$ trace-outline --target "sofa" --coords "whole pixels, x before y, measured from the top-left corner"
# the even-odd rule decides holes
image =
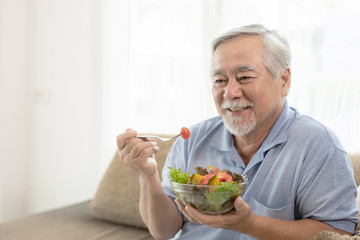
[[[140,216],[138,208],[139,202],[139,181],[136,172],[125,164],[121,163],[116,153],[103,177],[99,183],[95,196],[90,200],[72,205],[49,211],[29,216],[24,218],[2,223],[0,225],[0,239],[3,240],[112,240],[147,240],[153,239],[149,233],[146,226]],[[168,152],[174,140],[169,142],[157,142],[160,150],[156,155],[159,172],[162,169]],[[331,232],[321,232],[312,237],[311,240],[330,239],[355,239],[360,240],[360,232],[358,227],[356,235],[352,237],[344,236]],[[353,164],[356,183],[358,187],[358,192],[360,191],[360,154],[350,156]],[[358,193],[358,205],[360,206],[360,198]]]

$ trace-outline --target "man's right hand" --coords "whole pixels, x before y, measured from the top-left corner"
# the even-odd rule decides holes
[[[136,137],[137,133],[136,131],[129,129],[123,133],[117,136],[117,144],[119,157],[121,161],[138,170],[139,174],[145,177],[150,177],[154,176],[157,172],[157,165],[154,154],[158,152],[159,148],[153,138],[144,140]]]

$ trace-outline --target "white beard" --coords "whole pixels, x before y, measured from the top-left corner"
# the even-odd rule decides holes
[[[243,117],[236,116],[234,117],[226,116],[222,116],[224,123],[225,126],[230,133],[236,136],[244,136],[248,134],[251,130],[253,130],[256,125],[256,119],[253,111],[248,119],[245,119],[245,123]],[[223,115],[227,115],[226,113]]]
[[[221,115],[225,126],[230,133],[236,136],[244,136],[248,134],[253,130],[256,125],[256,118],[253,109],[254,104],[249,101],[241,101],[224,99],[221,105],[222,114]],[[246,115],[246,119],[244,116],[233,116],[230,112],[229,112],[231,108],[233,112],[234,111],[241,111],[245,109],[251,110],[250,115]]]

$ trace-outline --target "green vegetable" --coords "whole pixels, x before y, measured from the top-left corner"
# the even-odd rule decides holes
[[[205,191],[205,196],[207,199],[210,206],[210,210],[215,211],[220,211],[225,203],[229,201],[233,201],[236,197],[242,193],[242,188],[240,188],[234,184],[226,183],[222,183],[222,184],[213,188],[212,191]]]
[[[183,173],[180,168],[176,169],[171,168],[173,167],[168,167],[170,170],[170,177],[173,182],[182,183],[180,184],[185,184],[189,183],[190,179],[190,174],[189,172]]]

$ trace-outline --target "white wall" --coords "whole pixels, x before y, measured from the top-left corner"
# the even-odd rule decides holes
[[[0,175],[1,179],[0,184],[0,220],[4,220],[18,216],[23,214],[27,207],[26,205],[27,191],[29,185],[27,173],[30,147],[32,143],[29,135],[31,131],[32,114],[30,110],[32,106],[30,99],[29,93],[31,89],[28,76],[29,70],[27,67],[28,57],[27,41],[28,35],[26,23],[27,21],[27,3],[22,0],[6,1],[2,0],[0,3],[0,112],[0,148]]]
[[[0,0],[0,112],[1,116],[0,133],[0,175],[0,222],[89,199],[93,196],[103,171],[101,160],[101,130],[102,96],[100,37],[100,0]]]

